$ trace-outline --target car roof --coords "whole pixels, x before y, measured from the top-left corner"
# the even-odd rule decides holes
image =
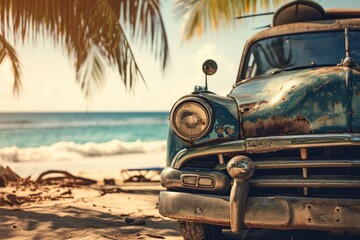
[[[360,10],[359,12],[359,18],[339,19],[330,19],[314,21],[293,23],[276,26],[270,28],[262,31],[256,34],[249,39],[247,45],[251,44],[261,39],[273,37],[277,36],[294,34],[301,33],[312,32],[344,30],[345,27],[349,28],[349,30],[353,30],[360,29]]]
[[[325,9],[318,3],[308,0],[296,0],[296,1],[285,4],[276,11],[273,18],[273,23],[271,27],[255,35],[249,39],[250,43],[257,41],[257,40],[274,36],[294,34],[295,33],[326,31],[343,29],[346,27],[353,29],[359,29],[360,22],[360,9]]]
[[[318,4],[314,2],[305,0],[299,0],[285,5],[275,12],[273,19],[273,25],[269,28],[258,33],[251,37],[246,43],[241,60],[237,81],[238,82],[243,80],[241,74],[245,60],[245,56],[247,53],[247,49],[255,42],[264,39],[278,36],[296,34],[300,33],[328,31],[340,31],[346,28],[350,30],[360,30],[360,9],[324,9]]]

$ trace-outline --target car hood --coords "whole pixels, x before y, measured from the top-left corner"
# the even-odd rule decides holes
[[[338,132],[360,132],[360,126],[359,114],[357,110],[360,106],[360,72],[354,70],[350,68],[334,66],[330,67],[285,71],[278,74],[261,77],[247,81],[241,83],[234,88],[230,94],[236,101],[238,106],[241,121],[242,137],[248,137],[271,136],[281,135],[298,134]]]

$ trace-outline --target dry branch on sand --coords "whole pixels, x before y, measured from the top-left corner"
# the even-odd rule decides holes
[[[41,173],[36,181],[31,180],[30,177],[26,178],[22,178],[7,166],[7,167],[0,166],[0,186],[3,191],[0,191],[0,206],[9,206],[20,205],[24,203],[44,201],[47,200],[56,200],[68,198],[73,198],[71,189],[68,187],[75,187],[81,185],[92,185],[98,182],[94,180],[75,176],[65,171],[52,170]],[[49,175],[57,174],[57,176],[49,176]]]

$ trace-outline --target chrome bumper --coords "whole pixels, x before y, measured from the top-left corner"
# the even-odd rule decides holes
[[[340,231],[360,231],[360,200],[348,199],[299,198],[279,196],[280,197],[248,197],[246,205],[244,220],[244,227],[280,229],[304,229]],[[230,202],[229,197],[212,195],[207,195],[183,193],[179,192],[164,191],[160,193],[159,204],[159,213],[164,216],[175,219],[189,221],[194,221],[217,225],[230,226]]]

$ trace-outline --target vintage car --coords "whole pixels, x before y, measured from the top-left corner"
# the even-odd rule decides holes
[[[221,230],[228,229],[235,233],[248,228],[273,229],[297,229],[348,232],[360,232],[360,9],[324,9],[315,2],[301,0],[287,4],[275,12],[272,26],[254,35],[245,45],[236,82],[228,96],[220,96],[208,91],[207,87],[195,87],[194,92],[178,100],[171,110],[167,157],[167,167],[161,172],[161,185],[167,189],[159,194],[159,211],[164,216],[178,220],[184,239],[221,239]],[[216,63],[211,60],[204,62],[203,70],[207,76],[213,74],[217,68]]]

